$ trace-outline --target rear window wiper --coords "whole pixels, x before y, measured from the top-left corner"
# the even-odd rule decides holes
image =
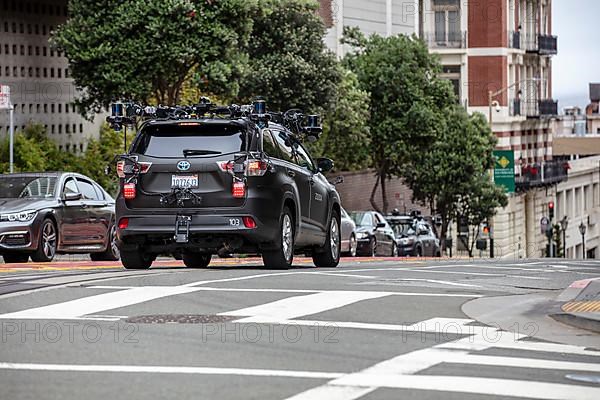
[[[186,158],[187,156],[200,155],[209,155],[222,154],[222,152],[212,150],[192,149],[184,149],[183,154]]]

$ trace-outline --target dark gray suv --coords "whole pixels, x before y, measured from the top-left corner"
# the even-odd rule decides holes
[[[334,165],[329,159],[313,160],[304,147],[298,134],[286,126],[284,118],[269,118],[270,122],[261,122],[248,116],[231,118],[195,117],[146,121],[140,128],[128,154],[121,156],[116,168],[122,185],[116,201],[118,228],[117,233],[122,262],[125,268],[148,269],[159,253],[181,254],[187,267],[207,267],[213,254],[261,253],[266,267],[283,268],[291,266],[294,253],[310,254],[317,266],[334,267],[338,265],[340,253],[340,201],[338,193],[322,174]]]

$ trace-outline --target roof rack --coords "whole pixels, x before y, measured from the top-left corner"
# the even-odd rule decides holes
[[[270,121],[283,125],[298,136],[306,136],[310,142],[318,140],[322,130],[319,115],[305,115],[301,109],[293,109],[283,112],[267,112],[266,100],[258,99],[250,105],[242,105],[232,104],[228,106],[218,106],[210,101],[208,97],[201,97],[198,104],[183,106],[179,105],[173,106],[165,106],[161,105],[155,106],[144,105],[128,102],[116,102],[111,104],[111,115],[105,119],[115,131],[121,131],[123,127],[131,126],[138,128],[141,123],[151,120],[176,120],[199,119],[246,119],[253,122],[259,128],[267,128]]]

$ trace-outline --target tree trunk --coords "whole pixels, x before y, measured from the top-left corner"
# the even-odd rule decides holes
[[[389,205],[387,197],[386,186],[386,177],[385,173],[382,172],[380,177],[381,183],[382,196],[383,208],[383,215],[387,214]]]
[[[378,186],[379,186],[380,176],[381,175],[377,174],[377,178],[370,197],[370,202],[374,210],[379,211],[380,211],[378,206],[375,201],[375,197]]]
[[[441,215],[442,223],[441,230],[439,239],[440,241],[440,248],[441,248],[440,252],[445,255],[446,249],[446,237],[447,235],[449,222],[447,221],[447,217],[443,214]]]

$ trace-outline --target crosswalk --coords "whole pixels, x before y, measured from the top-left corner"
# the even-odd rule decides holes
[[[275,377],[316,381],[313,387],[290,396],[285,400],[350,400],[363,398],[380,389],[400,389],[438,393],[441,399],[446,392],[538,399],[575,400],[600,399],[600,386],[566,381],[555,377],[575,373],[600,376],[600,349],[538,341],[523,334],[504,331],[496,327],[483,325],[469,318],[437,317],[404,324],[329,319],[325,318],[341,308],[354,307],[368,302],[377,308],[378,302],[391,298],[416,297],[456,298],[466,301],[482,296],[467,285],[460,286],[461,292],[344,290],[324,290],[315,288],[233,287],[233,283],[275,277],[296,277],[302,272],[280,272],[198,281],[172,286],[89,286],[89,295],[65,301],[1,313],[0,322],[19,320],[78,320],[117,321],[128,315],[111,315],[111,310],[123,311],[150,301],[171,299],[184,295],[218,294],[222,292],[253,294],[276,293],[282,298],[235,309],[223,309],[218,315],[231,317],[231,324],[263,324],[309,326],[334,326],[339,329],[363,332],[397,332],[398,344],[390,348],[390,356],[366,368],[350,371],[313,371],[284,369],[238,368],[234,365],[226,367],[100,364],[13,362],[0,359],[0,370],[23,371],[122,373],[210,375],[236,375],[250,378]],[[404,338],[420,334],[433,334],[434,340],[428,339],[427,346],[414,350],[404,349]],[[375,269],[356,270],[349,272],[359,279],[370,279]],[[505,371],[537,371],[533,376],[524,372],[522,377]],[[108,291],[94,295],[95,290]]]

